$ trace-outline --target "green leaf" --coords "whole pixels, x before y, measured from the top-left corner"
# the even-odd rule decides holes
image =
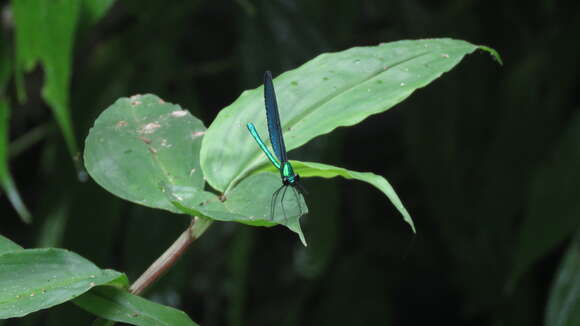
[[[9,239],[1,235],[0,236],[0,255],[4,253],[14,251],[23,250],[23,248]]]
[[[87,171],[96,182],[110,192],[126,200],[143,205],[181,213],[168,199],[164,192],[167,187],[188,187],[200,192],[205,185],[199,162],[199,152],[205,128],[202,122],[177,105],[167,103],[153,95],[137,95],[130,98],[121,98],[108,108],[98,117],[86,140],[84,159]]]
[[[31,220],[31,215],[22,200],[11,175],[8,167],[9,159],[8,143],[9,131],[9,115],[10,115],[8,103],[0,97],[0,185],[6,194],[12,205],[24,222],[29,223]]]
[[[476,50],[478,46],[459,40],[445,39],[428,39],[395,42],[366,47],[356,47],[341,52],[322,54],[297,69],[282,74],[274,80],[287,149],[294,149],[316,137],[330,132],[338,127],[357,124],[369,116],[386,111],[412,94],[416,89],[426,86],[459,63],[464,56]],[[243,92],[235,102],[221,111],[208,129],[203,141],[201,153],[201,165],[208,183],[217,190],[226,192],[234,186],[236,182],[261,165],[266,164],[266,159],[246,129],[246,123],[253,122],[261,135],[267,135],[262,86],[255,89]]]
[[[311,162],[292,161],[292,164],[296,173],[305,178],[312,177],[332,178],[335,177],[340,176],[346,179],[353,179],[369,183],[375,187],[388,197],[391,202],[397,209],[414,232],[415,232],[415,227],[411,217],[404,206],[393,188],[386,179],[381,176],[368,172],[356,172],[333,166],[319,163]]]
[[[281,224],[298,234],[303,244],[306,245],[306,241],[302,232],[299,221],[300,215],[308,213],[308,208],[302,195],[295,193],[291,187],[286,187],[286,194],[282,203],[282,196],[276,201],[275,216],[271,217],[272,194],[281,187],[279,174],[267,172],[252,175],[242,180],[229,194],[223,202],[213,194],[191,187],[167,187],[165,191],[168,195],[168,199],[183,212],[195,216],[203,216],[215,220],[237,222],[255,226],[270,226]]]
[[[580,141],[580,114],[577,114],[571,121],[568,129],[564,134],[547,161],[538,167],[532,178],[530,196],[528,200],[529,205],[526,211],[526,217],[523,221],[517,240],[513,271],[507,288],[513,288],[519,278],[532,264],[558,246],[564,241],[570,237],[580,224],[580,220],[577,218],[580,208],[578,180],[580,180],[580,149],[578,145]]]
[[[277,173],[263,171],[273,169],[270,164],[267,167],[255,174],[243,179],[229,194],[227,198],[223,203],[207,193],[209,199],[204,202],[205,197],[196,193],[195,189],[180,187],[182,188],[167,189],[167,193],[173,195],[173,203],[187,213],[193,215],[202,215],[214,219],[225,221],[234,221],[257,226],[270,226],[275,223],[284,225],[299,235],[302,242],[306,246],[306,241],[300,226],[297,202],[292,194],[288,193],[283,204],[287,214],[287,219],[282,212],[281,203],[277,203],[276,214],[273,220],[269,219],[272,193],[280,187],[280,179]],[[409,214],[392,187],[384,177],[375,174],[351,171],[341,168],[319,163],[309,162],[291,161],[295,171],[303,178],[312,177],[332,178],[339,176],[349,179],[355,179],[369,183],[385,194],[402,215],[404,220],[410,225],[411,229],[415,232],[414,224]],[[304,198],[300,195],[299,199],[303,208],[307,208]]]
[[[72,299],[96,286],[112,282],[119,285],[126,285],[127,281],[123,274],[112,270],[102,270],[89,261],[78,255],[66,250],[50,248],[46,249],[30,249],[6,252],[0,255],[0,319],[25,316],[30,313],[57,305]]]
[[[277,203],[275,219],[270,218],[270,206],[272,195],[281,185],[278,175],[270,173],[245,179],[231,192],[223,203],[215,194],[203,190],[204,182],[198,155],[205,128],[202,123],[188,112],[175,105],[166,103],[153,94],[120,99],[98,117],[86,140],[84,161],[88,172],[97,183],[112,193],[124,199],[146,206],[223,221],[232,221],[260,226],[272,226],[279,223],[298,233],[304,241],[298,220],[299,216],[296,198],[289,191],[285,199],[282,209],[281,202]],[[301,208],[304,213],[308,211],[303,197],[299,196]]]
[[[580,324],[580,232],[577,232],[575,239],[570,244],[557,273],[550,294],[546,309],[545,326],[571,326]]]
[[[64,0],[41,1],[29,0],[12,0],[12,10],[15,22],[16,56],[17,65],[15,73],[21,101],[25,98],[21,71],[31,71],[39,60],[44,68],[45,80],[42,93],[44,99],[50,106],[65,138],[71,156],[75,156],[78,152],[69,107],[69,92],[71,72],[73,46],[77,21],[80,11],[81,2]]]
[[[115,287],[105,286],[97,287],[75,299],[73,302],[85,310],[105,319],[141,326],[190,326],[199,325],[194,322],[182,311],[152,302],[138,296],[133,295],[126,291]]]
[[[303,215],[308,214],[308,208],[303,196],[292,187],[286,187],[282,189],[276,202],[272,203],[272,194],[282,186],[279,174],[267,172],[253,175],[242,180],[229,194],[224,204],[229,209],[244,216],[244,220],[237,221],[252,225],[257,225],[270,226],[274,223],[283,225],[292,231],[298,234],[302,243],[306,246],[306,240],[302,232],[299,219]],[[274,216],[271,216],[272,204],[275,204],[274,211]]]

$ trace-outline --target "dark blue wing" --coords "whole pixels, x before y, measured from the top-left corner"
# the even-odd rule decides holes
[[[288,161],[282,130],[280,122],[280,118],[274,88],[270,71],[266,71],[264,78],[264,92],[266,112],[269,134],[272,147],[282,166],[284,165],[283,163]]]

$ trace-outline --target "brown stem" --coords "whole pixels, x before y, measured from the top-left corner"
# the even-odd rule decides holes
[[[203,218],[194,217],[192,222],[188,227],[177,239],[131,286],[130,286],[129,290],[132,294],[139,295],[147,288],[162,276],[168,269],[172,267],[188,248],[190,244],[200,236],[207,228],[211,223],[211,221]]]
[[[129,291],[133,294],[138,295],[141,293],[163,275],[163,273],[173,266],[193,241],[200,237],[211,224],[213,221],[206,218],[194,217],[188,227],[178,238],[131,286],[130,285]],[[92,326],[112,326],[117,322],[98,318],[93,322]]]

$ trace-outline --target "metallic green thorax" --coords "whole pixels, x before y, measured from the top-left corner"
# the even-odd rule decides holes
[[[280,170],[281,175],[283,182],[284,185],[295,185],[295,184],[299,179],[299,175],[295,174],[293,169],[290,163],[288,162],[284,162],[282,167]]]

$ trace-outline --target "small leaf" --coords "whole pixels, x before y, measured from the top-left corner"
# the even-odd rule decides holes
[[[571,326],[580,324],[580,232],[577,231],[576,237],[570,244],[557,273],[550,294],[546,309],[545,326]]]
[[[25,316],[30,313],[57,305],[72,299],[98,285],[102,285],[111,282],[122,285],[126,285],[127,281],[123,274],[112,270],[102,270],[84,258],[68,250],[48,248],[50,249],[31,249],[11,251],[0,254],[0,305],[0,319]]]
[[[13,251],[23,250],[23,248],[9,239],[1,235],[0,236],[0,254]]]
[[[202,122],[177,105],[167,103],[153,95],[137,95],[130,98],[121,98],[103,112],[97,119],[86,140],[84,160],[88,172],[97,183],[110,192],[124,199],[143,205],[181,213],[168,199],[164,192],[166,187],[191,187],[195,192],[203,190],[204,182],[199,163],[199,152],[205,128]]]
[[[387,43],[374,46],[352,48],[341,52],[322,54],[297,69],[279,75],[274,82],[278,100],[281,122],[287,150],[295,149],[316,137],[330,132],[338,127],[354,125],[371,115],[383,112],[404,100],[416,90],[427,85],[458,64],[464,56],[479,48],[464,41],[449,39],[426,39]],[[260,134],[267,135],[266,120],[264,109],[263,88],[259,88],[243,92],[237,100],[220,112],[209,128],[203,142],[201,153],[201,165],[208,182],[215,189],[226,192],[248,173],[267,161],[246,130],[246,123],[253,122]]]
[[[102,318],[119,322],[142,326],[192,326],[199,325],[194,322],[182,311],[152,302],[138,296],[133,295],[126,291],[119,288],[108,286],[101,286],[95,288],[79,297],[73,302],[83,309]]]

